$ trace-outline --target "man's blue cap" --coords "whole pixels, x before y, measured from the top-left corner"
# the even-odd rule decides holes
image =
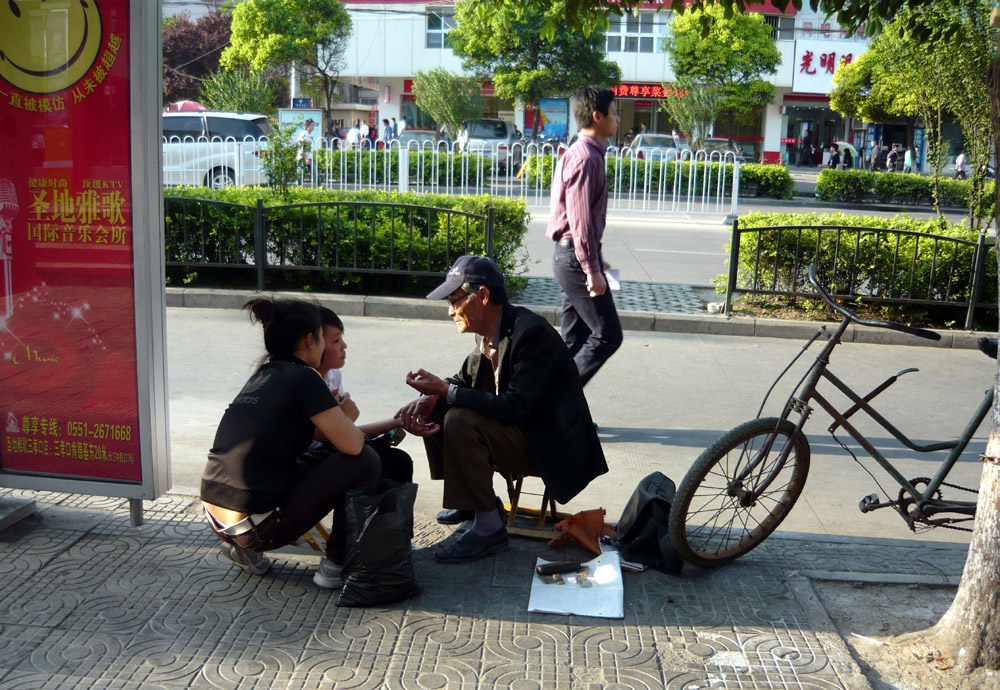
[[[495,262],[491,258],[472,255],[463,255],[457,259],[449,271],[444,282],[437,288],[427,295],[427,299],[443,299],[466,283],[470,283],[490,287],[504,287],[504,278]]]

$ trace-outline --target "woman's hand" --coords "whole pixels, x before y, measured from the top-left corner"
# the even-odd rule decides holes
[[[344,413],[352,422],[356,422],[360,415],[360,411],[358,407],[351,397],[349,393],[340,394],[339,389],[334,392],[334,396]]]
[[[364,446],[365,437],[361,430],[357,428],[338,405],[310,417],[310,419],[316,427],[337,450],[349,455],[356,455],[360,453]]]

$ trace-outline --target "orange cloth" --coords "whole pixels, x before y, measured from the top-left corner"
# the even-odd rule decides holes
[[[596,554],[601,555],[600,539],[603,536],[615,536],[616,532],[614,527],[605,524],[604,519],[606,513],[603,508],[599,508],[580,512],[555,524],[553,529],[563,533],[549,542],[549,546],[561,546],[572,540]]]

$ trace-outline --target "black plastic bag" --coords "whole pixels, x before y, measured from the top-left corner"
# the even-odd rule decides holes
[[[345,584],[336,605],[354,607],[373,606],[407,599],[419,593],[411,559],[411,540],[413,532],[413,510],[417,489],[414,483],[401,484],[381,479],[375,486],[347,491],[345,502],[347,529],[347,551],[342,573]]]
[[[672,546],[668,526],[669,515],[676,488],[674,482],[659,472],[654,472],[640,481],[626,506],[618,523],[616,540],[622,557],[626,560],[644,564],[669,574],[680,574],[683,562]]]

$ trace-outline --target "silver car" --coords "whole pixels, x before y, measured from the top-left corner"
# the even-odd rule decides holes
[[[265,115],[248,113],[212,111],[163,112],[163,181],[165,185],[201,185],[214,188],[237,185],[262,185],[266,180],[260,165],[260,154],[264,147],[261,141],[271,130]]]
[[[520,167],[522,155],[520,143],[515,147],[516,138],[514,124],[498,119],[484,119],[466,123],[468,138],[463,144],[462,152],[476,153],[496,160],[500,169],[508,170],[508,159],[512,164],[512,168],[515,173]]]

